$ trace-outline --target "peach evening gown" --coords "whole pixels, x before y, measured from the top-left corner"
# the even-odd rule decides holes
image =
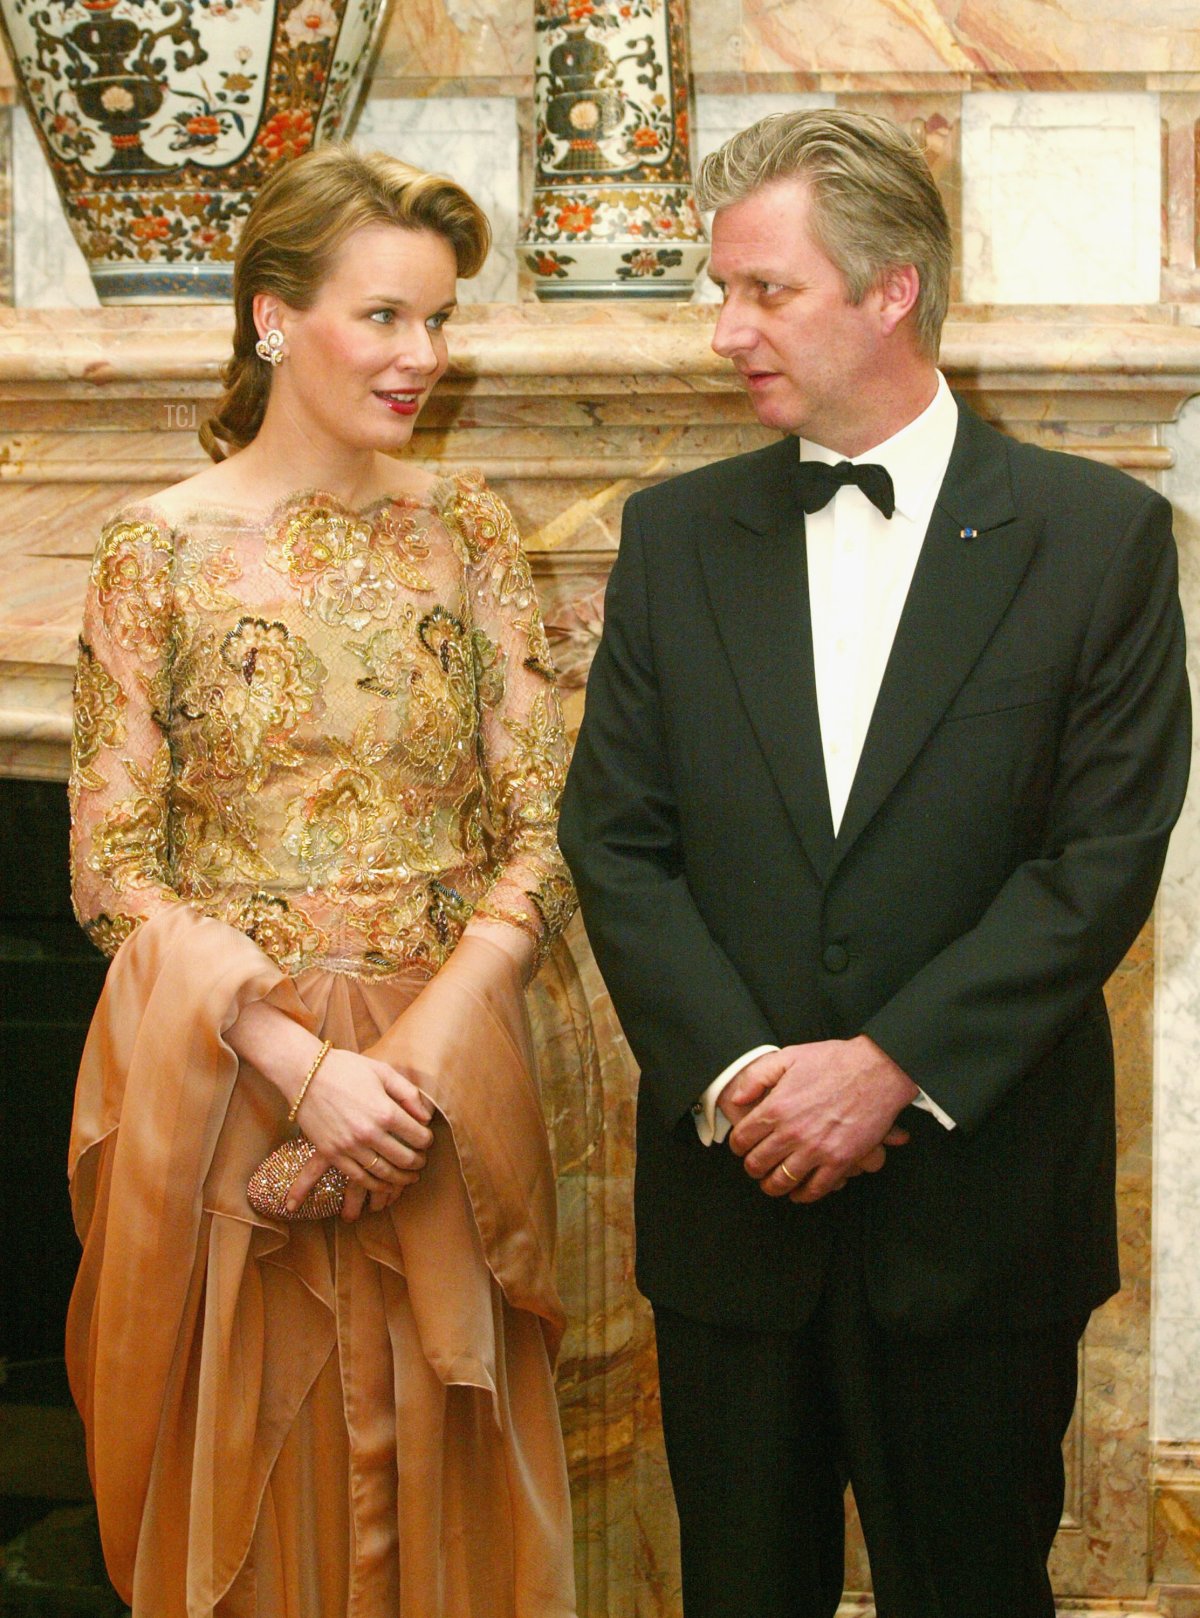
[[[320,493],[297,495],[265,516],[206,508],[171,526],[150,505],[126,509],[104,529],[92,571],[79,654],[71,795],[73,888],[80,922],[113,959],[82,1061],[70,1151],[71,1191],[84,1254],[68,1320],[67,1367],[83,1415],[109,1573],[138,1618],[564,1618],[574,1615],[569,1496],[551,1372],[563,1324],[554,1281],[554,1185],[518,972],[502,949],[461,933],[478,903],[550,944],[575,903],[554,836],[567,755],[544,630],[511,514],[474,473],[442,478],[427,497],[383,500],[357,512]],[[289,1132],[279,1092],[236,1057],[222,1035],[252,999],[265,999],[335,1044],[383,1056],[414,1078],[436,1108],[434,1146],[422,1177],[390,1210],[355,1221],[278,1222],[254,1213],[244,1193],[252,1169]]]

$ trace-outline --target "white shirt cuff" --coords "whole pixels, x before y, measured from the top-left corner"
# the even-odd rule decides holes
[[[956,1126],[956,1122],[921,1089],[919,1095],[913,1100],[912,1105],[931,1114],[946,1130],[953,1130]]]
[[[770,1044],[764,1044],[749,1051],[733,1061],[711,1083],[692,1108],[693,1118],[701,1143],[706,1146],[723,1143],[732,1126],[730,1120],[717,1110],[717,1102],[726,1085],[745,1067],[762,1054],[779,1051],[780,1047]]]
[[[766,1044],[756,1047],[734,1060],[717,1076],[693,1105],[692,1110],[695,1126],[701,1143],[706,1146],[723,1143],[732,1127],[729,1119],[717,1110],[717,1102],[726,1085],[747,1065],[761,1055],[779,1050],[778,1046]],[[944,1129],[953,1130],[957,1123],[925,1092],[921,1090],[912,1105],[931,1114]]]

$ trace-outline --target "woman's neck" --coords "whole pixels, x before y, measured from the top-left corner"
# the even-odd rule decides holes
[[[290,431],[267,419],[255,439],[236,456],[236,477],[268,504],[303,489],[318,488],[336,496],[353,509],[388,491],[397,480],[389,474],[394,463],[373,449],[315,440],[311,434]]]

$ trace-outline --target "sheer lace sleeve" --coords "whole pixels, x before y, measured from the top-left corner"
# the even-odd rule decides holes
[[[536,937],[541,957],[576,909],[575,892],[557,843],[557,816],[569,758],[553,667],[529,566],[510,510],[476,475],[458,478],[447,518],[465,550],[472,615],[472,639],[480,717],[479,739],[486,814],[493,840],[495,878],[476,911],[520,928]]]
[[[111,956],[137,925],[166,903],[175,902],[168,864],[167,810],[172,765],[165,732],[169,685],[172,542],[169,531],[149,515],[121,514],[106,525],[96,551],[87,592],[76,674],[70,791],[72,895],[76,916],[96,946]]]

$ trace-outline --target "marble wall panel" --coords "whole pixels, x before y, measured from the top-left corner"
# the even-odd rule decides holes
[[[373,97],[367,100],[353,137],[360,147],[382,149],[419,167],[449,174],[469,191],[489,215],[494,233],[492,252],[480,275],[460,285],[460,299],[465,303],[513,301],[517,295],[516,244],[519,220],[518,185],[519,159],[516,101],[507,97],[444,97],[425,99],[392,99]]]
[[[13,125],[12,108],[0,105],[0,305],[14,302],[13,228],[12,190],[13,176]]]
[[[393,7],[375,70],[375,84],[391,79],[427,78],[435,84],[451,79],[500,78],[531,75],[533,68],[532,8],[528,0],[404,0]]]
[[[993,94],[964,97],[962,125],[963,207],[963,296],[968,303],[1153,304],[1159,297],[1161,245],[1161,134],[1156,94]]]
[[[695,75],[723,75],[741,68],[744,54],[744,34],[742,18],[742,0],[689,0],[689,39],[692,70]]]
[[[1161,96],[1163,155],[1163,189],[1164,223],[1162,298],[1166,301],[1200,299],[1200,112],[1200,93],[1166,93]]]
[[[19,307],[97,307],[98,302],[83,255],[69,230],[52,176],[24,107],[12,108],[12,162],[16,185],[13,213],[13,302]]]
[[[1159,1447],[1155,1463],[1153,1546],[1153,1571],[1156,1582],[1177,1585],[1193,1583],[1200,1577],[1200,1447],[1184,1444],[1174,1445],[1166,1444]]]
[[[700,94],[696,96],[693,146],[693,160],[696,165],[733,135],[768,115],[805,109],[834,106],[836,98],[830,93],[811,93]]]
[[[855,5],[829,5],[826,0],[743,0],[745,68],[759,71],[818,70],[828,73],[1108,73],[1193,71],[1200,67],[1200,32],[1190,0],[1099,0],[1083,5],[1059,5],[1040,0],[859,0]]]
[[[1155,1197],[1154,1215],[1156,1260],[1154,1331],[1155,1385],[1154,1430],[1159,1438],[1195,1439],[1200,1436],[1200,1270],[1196,1257],[1196,1236],[1200,1226],[1200,964],[1200,774],[1193,755],[1193,788],[1172,841],[1158,907],[1160,943],[1156,1040]],[[1189,630],[1189,656],[1196,704],[1200,663],[1200,397],[1190,401],[1163,436],[1176,455],[1176,465],[1163,482],[1175,508],[1181,567],[1181,594]]]

